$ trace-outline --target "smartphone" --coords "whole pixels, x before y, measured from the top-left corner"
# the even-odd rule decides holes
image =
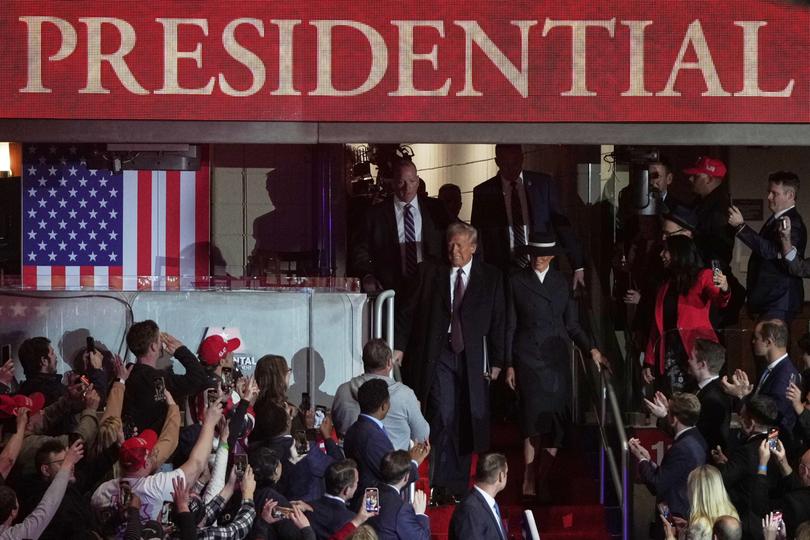
[[[207,404],[209,407],[216,403],[219,399],[219,394],[217,390],[213,388],[206,389],[206,394]]]
[[[777,444],[779,436],[779,429],[773,427],[769,432],[767,437],[768,439],[768,443],[770,450],[775,451],[777,448]]]
[[[232,368],[223,368],[221,377],[222,381],[222,386],[225,393],[229,393],[234,385],[234,381],[233,372]]]
[[[165,533],[172,533],[175,529],[173,522],[171,520],[174,508],[174,503],[167,501],[164,502],[160,512],[159,521],[163,528]]]
[[[800,374],[796,373],[792,373],[790,376],[789,381],[792,384],[796,385],[796,386],[801,388],[802,379]]]
[[[284,507],[276,506],[272,512],[272,517],[275,519],[288,519],[293,512],[293,509]]]
[[[138,435],[138,429],[134,422],[130,419],[123,424],[123,430],[125,439],[129,439]]]
[[[163,377],[156,377],[154,380],[154,387],[155,391],[154,398],[155,401],[166,401],[165,394],[165,382]]]
[[[81,375],[79,378],[79,381],[82,386],[82,390],[85,391],[90,387],[91,383],[90,379],[85,375]]]
[[[788,229],[789,217],[785,216],[779,218],[780,222],[780,229],[782,230],[786,230]]]
[[[673,522],[671,512],[669,506],[665,503],[660,503],[656,506],[658,506],[658,510],[661,516],[665,518],[671,525]]]
[[[86,352],[95,352],[96,349],[95,344],[94,338],[92,336],[88,336],[86,339]]]
[[[247,468],[248,464],[248,454],[234,454],[234,466],[236,471],[236,475],[238,479],[242,479]]]
[[[125,481],[121,481],[119,484],[120,498],[121,504],[123,508],[127,508],[130,504],[132,496],[131,488],[129,482]]]
[[[366,512],[371,513],[378,513],[380,508],[379,499],[379,492],[378,488],[366,488],[364,494],[364,505]]]
[[[306,437],[306,431],[300,430],[295,432],[294,437],[294,441],[296,446],[296,450],[299,455],[307,454],[309,450],[309,444]]]
[[[301,396],[301,402],[300,409],[302,413],[310,410],[311,406],[311,401],[310,396],[308,392],[303,392]]]
[[[721,271],[720,262],[720,261],[716,259],[712,259],[711,262],[711,266],[712,272],[716,274],[717,273]]]
[[[6,344],[2,346],[2,364],[4,364],[11,359],[11,346],[10,344]]]
[[[77,441],[81,439],[81,435],[76,432],[72,432],[68,434],[68,447],[70,447]]]
[[[314,420],[314,428],[319,429],[323,423],[325,418],[328,413],[327,407],[319,405],[315,407]]]

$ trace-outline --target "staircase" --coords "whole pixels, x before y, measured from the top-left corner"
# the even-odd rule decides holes
[[[549,476],[549,480],[553,501],[551,505],[528,507],[532,510],[542,540],[578,539],[583,540],[612,540],[618,531],[609,532],[608,523],[616,520],[607,518],[614,513],[599,503],[598,461],[598,444],[593,428],[586,427],[574,427],[569,448],[559,451]],[[507,486],[497,497],[503,517],[508,522],[509,538],[522,539],[523,512],[525,507],[521,504],[522,465],[522,441],[518,426],[504,423],[492,426],[492,450],[505,453],[509,464],[509,474]],[[449,525],[454,506],[428,508],[428,513],[431,518],[432,539],[437,540],[448,539]]]

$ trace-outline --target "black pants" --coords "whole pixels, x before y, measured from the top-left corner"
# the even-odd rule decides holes
[[[463,352],[457,355],[451,350],[448,343],[443,349],[436,367],[434,379],[431,388],[428,405],[432,451],[431,462],[431,487],[441,487],[458,496],[465,495],[469,487],[469,475],[472,453],[472,436],[469,409],[469,394],[466,369],[466,360]]]

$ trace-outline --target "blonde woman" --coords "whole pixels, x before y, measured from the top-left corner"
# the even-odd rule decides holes
[[[711,465],[703,465],[694,469],[689,475],[687,482],[688,497],[690,502],[690,514],[688,524],[688,530],[696,534],[688,534],[688,537],[700,538],[700,531],[711,531],[716,520],[722,516],[731,516],[740,519],[736,509],[731,502],[724,486],[721,474],[717,468]]]

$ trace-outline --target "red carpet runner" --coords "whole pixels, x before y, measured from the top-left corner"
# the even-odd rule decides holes
[[[606,527],[604,508],[598,502],[598,481],[594,480],[587,468],[582,446],[575,442],[568,450],[559,452],[549,477],[553,500],[550,506],[532,506],[532,508],[542,540],[580,539],[585,540],[609,540],[610,536]],[[492,433],[493,449],[505,453],[509,463],[509,475],[507,487],[497,498],[504,518],[508,523],[509,539],[522,539],[523,506],[521,502],[522,464],[522,441],[516,425],[494,425]],[[454,506],[428,508],[428,514],[431,519],[432,539],[437,540],[447,540],[450,521]],[[427,460],[420,469],[420,480],[417,487],[427,491],[428,483]],[[474,458],[472,469],[476,469]]]

